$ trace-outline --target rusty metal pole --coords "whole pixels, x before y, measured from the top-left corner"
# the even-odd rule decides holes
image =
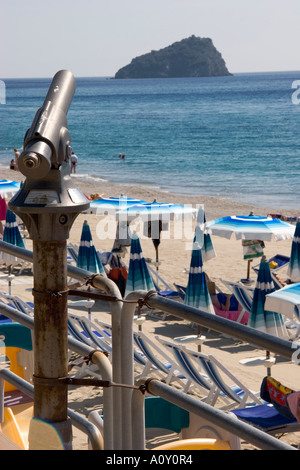
[[[35,362],[34,367],[34,414],[39,420],[48,421],[52,423],[59,423],[67,421],[67,385],[55,383],[55,379],[66,377],[68,373],[67,321],[67,256],[66,241],[33,241],[34,261],[33,265],[34,275],[34,340]],[[69,426],[65,423],[63,441],[66,443],[72,441]]]

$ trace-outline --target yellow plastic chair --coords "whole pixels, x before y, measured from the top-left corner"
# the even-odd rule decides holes
[[[27,356],[28,360],[32,354],[32,350],[31,331],[27,328],[17,323],[4,323],[0,325],[0,338],[4,345],[0,350],[1,354],[8,358],[10,365],[10,371],[22,378],[29,381],[28,365],[27,361],[22,361],[22,357]],[[4,408],[4,419],[0,426],[0,432],[20,448],[24,450],[28,449],[28,434],[30,421],[33,416],[33,402],[28,402],[19,404],[12,406],[8,406]],[[5,381],[4,389],[5,395],[9,394],[18,389],[9,383]]]

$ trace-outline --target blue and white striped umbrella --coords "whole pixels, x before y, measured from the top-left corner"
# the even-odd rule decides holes
[[[8,180],[0,180],[0,196],[3,198],[7,198],[12,196],[17,192],[18,192],[21,186],[21,183],[19,182]]]
[[[289,319],[294,320],[300,321],[300,283],[294,283],[296,284],[291,284],[284,287],[271,293],[266,296],[266,308],[275,312],[282,313]]]
[[[138,290],[143,290],[147,291],[151,290],[155,290],[154,284],[150,274],[145,260],[143,254],[139,238],[137,234],[133,233],[131,236],[130,261],[129,262],[128,276],[126,286],[125,297],[130,292]]]
[[[256,284],[254,291],[253,299],[249,319],[249,326],[261,331],[283,338],[289,338],[285,327],[282,315],[269,310],[265,310],[266,296],[275,291],[275,288],[271,276],[269,264],[264,255],[261,261]]]
[[[161,203],[156,201],[150,202],[152,203],[142,201],[133,205],[129,205],[123,209],[119,214],[123,215],[127,214],[127,216],[136,217],[140,216],[146,220],[150,222],[154,220],[166,220],[168,221],[174,219],[174,216],[194,216],[197,210],[192,207],[173,203]]]
[[[300,220],[298,219],[295,230],[294,237],[292,243],[291,254],[289,263],[287,271],[287,275],[293,283],[294,282],[300,282]]]
[[[16,215],[11,211],[7,208],[5,226],[3,236],[3,241],[14,245],[22,248],[26,248],[24,242],[19,230],[17,222]],[[21,259],[2,251],[0,256],[2,261],[7,265],[14,265],[20,263]]]
[[[197,308],[199,308],[213,314],[215,313],[209,291],[203,266],[201,249],[198,243],[196,242],[193,247],[190,266],[189,277],[184,300],[184,304]]]
[[[91,232],[89,225],[86,220],[84,222],[81,237],[78,255],[77,267],[84,269],[91,272],[101,274],[105,274],[105,272],[99,256],[97,252],[93,243]]]
[[[236,239],[251,240],[256,239],[266,241],[271,241],[273,237],[277,240],[293,239],[295,229],[293,225],[279,219],[275,219],[268,217],[258,216],[249,214],[248,216],[244,215],[229,216],[213,220],[206,223],[206,230],[210,233],[230,239],[232,234],[235,233]]]
[[[217,256],[216,255],[213,244],[210,234],[205,232],[205,228],[206,220],[204,209],[202,207],[198,210],[194,241],[198,243],[202,251],[202,258],[204,262],[205,262]]]
[[[117,198],[113,197],[107,198],[102,198],[95,200],[91,200],[90,205],[89,212],[94,213],[98,215],[112,214],[116,214],[118,211],[126,209],[130,206],[137,204],[141,204],[145,203],[145,201],[138,199],[122,197],[122,196]]]

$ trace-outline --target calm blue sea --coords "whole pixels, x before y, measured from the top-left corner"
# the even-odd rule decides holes
[[[125,183],[131,185],[142,185],[186,195],[206,195],[229,198],[238,201],[250,202],[257,205],[282,208],[299,209],[300,156],[300,105],[292,103],[293,82],[300,79],[300,72],[238,74],[227,77],[164,79],[118,80],[107,78],[76,78],[77,88],[68,115],[68,123],[72,139],[72,147],[79,158],[78,173],[82,178],[93,179],[99,182],[99,192],[105,192],[105,182]],[[0,164],[8,166],[15,146],[21,149],[25,132],[30,126],[36,111],[42,104],[51,80],[45,79],[14,79],[4,80],[6,89],[6,104],[0,104]],[[126,155],[125,161],[118,158],[119,152]]]

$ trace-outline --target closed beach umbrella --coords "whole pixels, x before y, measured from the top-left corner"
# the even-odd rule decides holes
[[[143,290],[147,291],[151,290],[155,290],[153,282],[143,255],[139,238],[137,234],[133,233],[131,238],[130,257],[127,282],[126,285],[125,297],[130,292],[138,290]]]
[[[81,237],[78,255],[77,267],[96,273],[104,274],[105,272],[102,264],[93,243],[91,232],[89,225],[86,220],[84,222]]]
[[[274,284],[271,277],[270,268],[265,256],[263,256],[261,261],[259,270],[250,313],[249,318],[248,325],[253,328],[273,335],[287,339],[288,335],[287,331],[285,327],[282,315],[265,309],[266,296],[275,290]],[[268,350],[266,353],[266,359],[270,359],[270,354]],[[268,366],[267,374],[271,376],[271,371]]]
[[[5,226],[3,236],[3,241],[14,245],[23,248],[25,248],[24,242],[19,230],[15,214],[11,211],[7,209],[6,215]],[[6,253],[2,253],[2,258],[9,260],[6,264],[18,264],[20,261],[20,259]]]
[[[184,299],[184,304],[201,309],[211,314],[215,314],[215,312],[209,291],[204,270],[202,258],[202,251],[198,242],[194,242],[193,247],[190,266],[188,282]],[[198,351],[201,351],[201,343],[206,338],[201,336],[201,329],[200,325],[197,325],[198,340],[201,340],[198,344]]]
[[[202,254],[201,249],[198,243],[196,242],[193,247],[190,266],[188,282],[185,295],[184,302],[187,305],[207,311],[209,313],[215,314],[207,283],[202,260]]]
[[[274,284],[271,275],[269,264],[264,255],[261,261],[254,292],[251,310],[248,322],[249,326],[261,331],[263,331],[276,336],[284,338],[288,337],[282,315],[265,309],[266,296],[275,291]]]
[[[205,262],[217,256],[216,255],[213,244],[210,234],[205,232],[205,228],[206,220],[204,209],[200,208],[198,211],[195,232],[194,242],[198,242],[200,247],[202,251],[202,258],[203,262]]]
[[[283,288],[271,293],[266,296],[266,308],[275,312],[282,313],[289,319],[294,320],[300,321],[300,283],[295,283],[283,287]]]
[[[22,248],[26,248],[24,242],[19,230],[15,214],[11,211],[7,209],[6,215],[5,226],[3,236],[3,241]],[[14,256],[9,254],[5,252],[0,252],[0,262],[8,266],[9,270],[9,276],[8,280],[9,288],[9,294],[11,294],[11,280],[14,276],[11,273],[12,267],[24,261]]]
[[[291,254],[289,263],[287,271],[287,275],[290,279],[292,282],[296,282],[296,283],[300,282],[300,221],[298,218],[295,230],[294,237],[292,243]]]

